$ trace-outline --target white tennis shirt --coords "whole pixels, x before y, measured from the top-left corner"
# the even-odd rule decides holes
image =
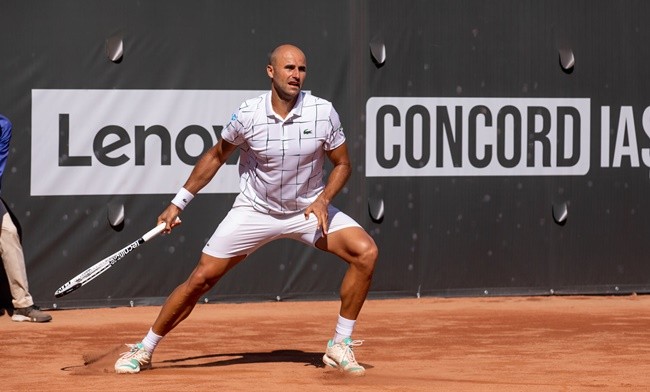
[[[313,202],[324,188],[323,175],[323,167],[326,156],[325,152],[335,149],[345,142],[345,136],[337,113],[329,101],[301,92],[295,105],[287,117],[283,119],[273,111],[271,103],[271,92],[244,101],[222,132],[222,139],[240,147],[240,161],[239,166],[241,194],[256,210],[276,214],[290,214],[302,211]]]

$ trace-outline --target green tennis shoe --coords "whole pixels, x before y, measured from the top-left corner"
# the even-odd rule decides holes
[[[324,364],[331,367],[336,368],[348,374],[356,376],[363,376],[365,373],[365,368],[357,362],[352,348],[359,346],[364,342],[361,340],[353,340],[348,337],[339,343],[335,343],[331,340],[328,341],[327,347],[323,359]]]
[[[152,354],[145,350],[141,342],[136,344],[126,344],[130,349],[130,351],[121,354],[121,357],[115,362],[115,369],[116,373],[122,373],[131,374],[138,373],[142,370],[145,370],[151,368],[151,362]]]

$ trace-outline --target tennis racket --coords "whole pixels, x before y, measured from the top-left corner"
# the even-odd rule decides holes
[[[85,285],[106,271],[132,251],[149,240],[161,233],[165,228],[166,224],[162,222],[135,241],[90,267],[63,285],[57,290],[55,292],[55,297],[59,298],[76,290]]]

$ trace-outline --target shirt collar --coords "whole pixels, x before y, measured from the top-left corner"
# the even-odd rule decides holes
[[[280,121],[285,122],[301,116],[303,104],[303,99],[306,93],[303,91],[301,91],[298,96],[297,100],[294,106],[285,119],[281,118],[281,116],[275,113],[272,107],[271,100],[271,92],[268,93],[266,99],[266,108],[267,116],[275,118]]]

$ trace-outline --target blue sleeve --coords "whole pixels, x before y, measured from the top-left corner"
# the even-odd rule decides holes
[[[9,151],[9,147],[12,131],[12,124],[9,119],[4,116],[0,114],[0,178],[0,182],[4,172],[8,156]],[[0,187],[1,190],[1,184]]]

